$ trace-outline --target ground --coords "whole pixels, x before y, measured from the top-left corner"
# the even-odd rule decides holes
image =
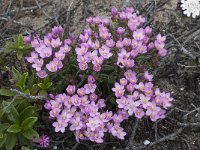
[[[5,42],[10,39],[12,35],[22,33],[26,35],[32,32],[35,32],[40,35],[44,34],[54,25],[59,24],[66,27],[66,31],[73,34],[79,35],[85,25],[85,18],[90,15],[95,16],[110,16],[110,9],[114,6],[120,9],[125,6],[129,6],[133,7],[146,17],[148,25],[149,25],[157,32],[167,35],[167,41],[168,55],[159,65],[154,72],[155,76],[155,85],[166,91],[171,92],[175,100],[171,112],[166,118],[155,124],[147,121],[139,122],[133,143],[137,146],[144,149],[172,150],[196,150],[200,149],[200,124],[188,124],[191,123],[200,123],[200,117],[200,56],[200,17],[194,19],[184,16],[179,4],[180,4],[179,0],[104,0],[71,0],[58,1],[47,0],[39,1],[38,5],[36,0],[31,0],[23,1],[13,0],[10,6],[9,0],[3,0],[0,4],[0,51],[3,50]],[[125,149],[132,132],[135,128],[135,122],[134,118],[124,123],[124,125],[128,134],[125,141],[121,141],[108,137],[105,143],[97,145],[90,143],[80,144],[73,148],[81,149],[79,150],[94,148],[92,149],[106,150],[111,149],[116,150],[121,149]],[[53,138],[52,147],[57,145],[59,150],[60,149],[68,147],[70,149],[76,142],[71,136],[71,132],[67,135],[59,136],[52,136]],[[0,87],[3,86],[8,85],[7,81],[6,72],[2,70],[0,75]],[[145,140],[149,140],[153,146],[146,147],[142,147]],[[6,64],[8,68],[12,66],[15,61],[10,61]],[[179,124],[184,122],[188,125],[184,126]],[[177,130],[185,128],[184,130],[177,133]],[[166,137],[171,134],[175,133],[175,135],[170,137]],[[159,142],[152,144],[157,138]],[[160,141],[164,136],[166,140]],[[186,120],[182,119],[186,114]],[[49,132],[53,129],[49,126]],[[10,56],[4,60],[9,60]]]

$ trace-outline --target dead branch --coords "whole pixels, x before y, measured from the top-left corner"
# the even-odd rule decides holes
[[[46,100],[47,98],[43,96],[33,96],[29,94],[24,93],[16,89],[10,89],[11,91],[16,93],[17,95],[18,96],[19,96],[31,99],[36,100]]]
[[[49,19],[53,18],[49,16],[42,8],[38,1],[39,0],[35,0],[36,3],[39,9],[42,10],[43,14]]]
[[[184,123],[178,122],[180,123],[176,123],[180,126],[188,126],[186,127],[191,126],[200,126],[200,122],[192,123]]]
[[[71,8],[75,1],[76,0],[72,0],[67,10],[67,15],[66,19],[65,32],[68,37],[69,35],[69,19],[71,15]]]
[[[132,147],[132,150],[135,150],[144,149],[148,147],[153,146],[162,142],[173,139],[185,129],[185,127],[182,127],[180,128],[175,132],[163,137],[164,138],[161,138],[155,141],[150,143],[148,146],[144,145],[139,146],[135,147]]]
[[[183,46],[172,34],[169,34],[169,35],[178,45],[181,51],[188,56],[189,56],[194,60],[197,58],[189,51],[184,47]]]
[[[136,132],[138,128],[139,123],[139,119],[137,119],[135,123],[134,129],[133,130],[129,139],[129,141],[125,149],[128,150],[129,150],[130,147],[133,147],[133,143],[136,133]]]

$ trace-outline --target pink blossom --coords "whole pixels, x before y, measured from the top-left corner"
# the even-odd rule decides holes
[[[61,46],[62,42],[61,42],[60,38],[56,38],[58,39],[52,39],[51,41],[51,45],[53,48],[57,48],[57,47]]]
[[[55,72],[59,69],[58,68],[54,61],[52,61],[48,64],[46,64],[46,68],[51,72]]]
[[[40,78],[46,78],[48,75],[45,70],[41,70],[36,73],[36,75]]]

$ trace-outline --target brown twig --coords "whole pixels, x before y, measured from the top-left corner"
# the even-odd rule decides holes
[[[139,119],[136,119],[135,125],[133,130],[129,139],[129,141],[125,149],[128,150],[129,150],[130,147],[134,147],[134,146],[133,142],[136,134],[136,132],[138,128],[139,123]]]
[[[150,143],[148,146],[144,145],[139,146],[135,147],[132,147],[133,150],[145,149],[145,148],[153,146],[165,141],[169,140],[176,137],[176,136],[182,132],[185,128],[186,127],[182,127],[180,128],[175,132],[163,137],[164,138],[161,138],[155,141]]]
[[[189,51],[184,47],[183,46],[172,34],[169,34],[169,35],[179,46],[181,51],[188,56],[189,56],[194,60],[197,58]]]
[[[76,0],[72,0],[67,10],[67,14],[66,17],[67,15],[66,19],[65,32],[68,37],[69,35],[69,19],[71,15],[71,8],[73,5],[75,1]]]

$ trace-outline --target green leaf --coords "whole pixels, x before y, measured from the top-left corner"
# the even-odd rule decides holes
[[[21,45],[21,48],[24,44],[24,42],[22,34],[21,33],[18,37],[18,47],[20,47]]]
[[[2,147],[5,142],[7,138],[7,134],[5,134],[4,133],[3,138],[0,139],[0,149]]]
[[[20,122],[22,122],[24,120],[29,117],[33,117],[31,116],[33,115],[35,111],[35,107],[34,106],[30,106],[26,108],[20,113]]]
[[[48,89],[52,86],[53,83],[51,82],[49,82],[47,83],[45,88]]]
[[[40,97],[41,96],[47,97],[47,91],[45,90],[40,90],[39,93]]]
[[[22,122],[21,126],[22,126],[24,130],[26,130],[30,128],[32,128],[32,127],[37,120],[39,118],[35,117],[30,117],[26,119]]]
[[[16,84],[22,91],[25,90],[25,85],[28,74],[28,72],[24,73],[23,73],[20,79]]]
[[[41,83],[37,84],[38,86],[39,87],[43,90],[45,89],[45,84]]]
[[[17,59],[20,60],[22,59],[23,55],[23,51],[18,51],[17,54]]]
[[[30,140],[32,140],[34,138],[38,139],[39,137],[39,135],[35,130],[31,129],[27,129],[29,130],[25,130],[23,133],[23,136]]]
[[[15,96],[16,94],[16,92],[14,92],[9,89],[0,89],[0,95],[5,96]]]
[[[7,132],[13,133],[17,133],[21,131],[21,129],[19,125],[18,124],[14,124],[10,126],[7,130]]]
[[[7,113],[7,118],[14,123],[19,124],[19,114],[15,107],[13,105],[10,109],[10,111],[11,112]]]
[[[29,50],[33,47],[30,45],[24,45],[23,48],[24,51]]]
[[[31,90],[33,86],[34,82],[34,76],[35,78],[34,73],[33,71],[32,74],[30,78],[28,78],[27,87],[27,88]]]
[[[9,123],[3,123],[1,124],[0,125],[0,132],[1,132],[7,129],[10,125]]]
[[[11,108],[14,101],[14,97],[11,101],[7,100],[2,102],[0,112],[0,117],[2,117],[6,111],[7,114],[8,113],[9,113],[11,109],[9,108]]]
[[[108,71],[115,70],[115,67],[110,65],[103,65],[102,70],[107,70]]]
[[[14,76],[15,80],[19,81],[21,78],[22,74],[14,67],[12,67],[12,72]]]
[[[4,134],[0,132],[0,141],[2,139],[4,135],[2,135]]]
[[[5,144],[7,150],[11,150],[15,147],[17,139],[17,138],[16,134],[8,134],[7,137]]]
[[[26,108],[30,106],[30,103],[26,101],[28,100],[22,100],[20,104],[18,105],[17,109],[19,113],[20,113]]]
[[[22,146],[22,149],[20,150],[30,150],[30,148],[28,147]]]

